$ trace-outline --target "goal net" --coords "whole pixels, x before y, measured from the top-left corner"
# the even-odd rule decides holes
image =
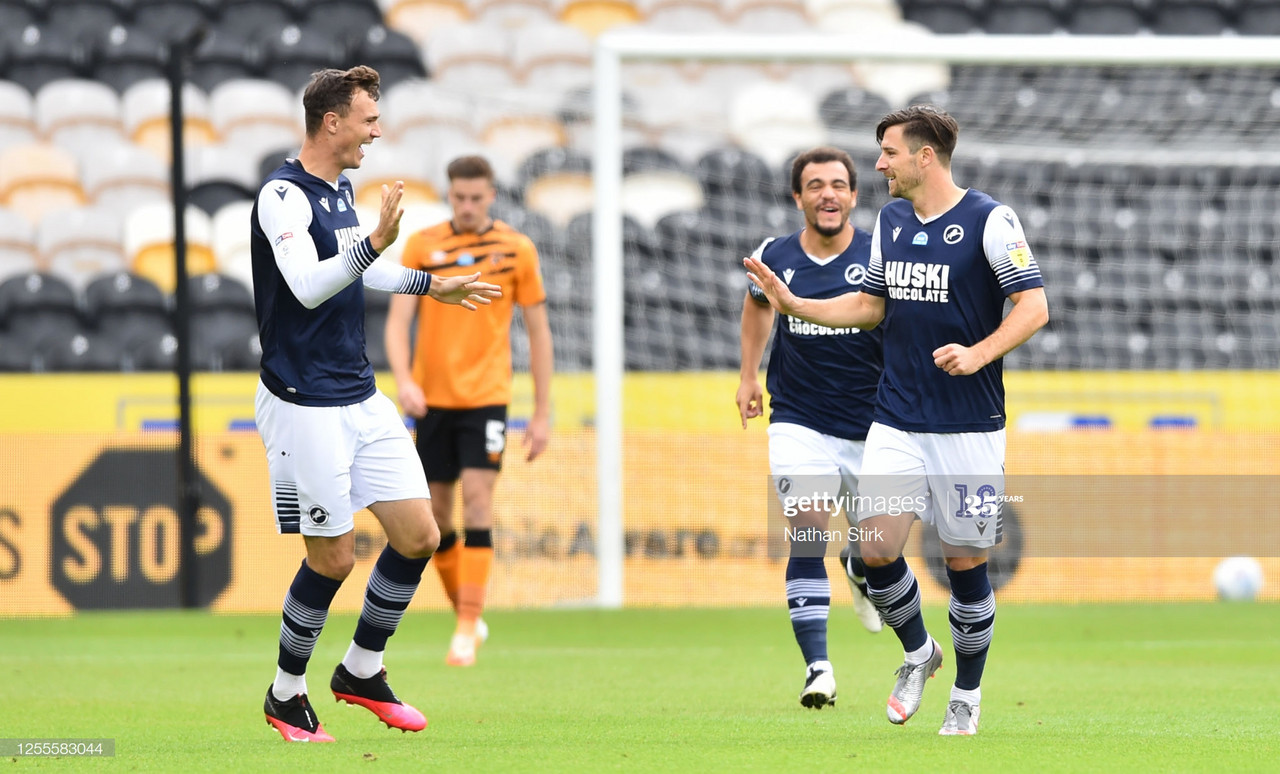
[[[1206,596],[1213,561],[1231,553],[1280,556],[1277,531],[1260,520],[1280,419],[1271,399],[1280,366],[1280,267],[1274,255],[1280,216],[1280,155],[1271,142],[1280,126],[1280,50],[1272,40],[1239,38],[982,37],[690,36],[611,32],[597,40],[593,102],[593,213],[565,231],[567,262],[546,265],[561,364],[593,371],[599,604],[765,604],[780,599],[781,551],[766,522],[771,503],[764,420],[742,431],[733,403],[738,380],[738,319],[747,282],[739,260],[763,240],[803,226],[789,192],[789,164],[797,151],[823,143],[849,150],[859,167],[855,225],[869,230],[888,193],[875,165],[874,126],[892,108],[925,101],[951,111],[962,127],[952,169],[958,184],[983,190],[1018,211],[1045,279],[1053,321],[1005,360],[1009,423],[1008,488],[1025,499],[1016,509],[1023,529],[1005,559],[1004,592],[1028,599]],[[1085,588],[1062,561],[1103,563],[1096,586]],[[930,554],[927,538],[910,550]]]

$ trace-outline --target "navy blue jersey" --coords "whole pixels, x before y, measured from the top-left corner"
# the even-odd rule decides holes
[[[255,300],[262,350],[261,377],[265,386],[280,399],[304,406],[339,406],[360,403],[376,391],[374,372],[365,352],[363,283],[357,279],[310,310],[297,299],[281,272],[272,243],[279,249],[309,238],[315,250],[306,245],[281,261],[333,260],[361,242],[359,223],[353,204],[352,188],[346,177],[340,174],[337,187],[305,171],[296,160],[286,161],[266,179],[252,213],[251,253]]]
[[[834,329],[780,314],[767,372],[767,388],[770,395],[770,422],[794,423],[827,435],[852,440],[864,440],[873,417],[877,387],[883,366],[881,331],[861,331],[856,328]],[[800,244],[800,232],[764,242],[755,255],[786,282],[795,295],[811,298],[829,298],[860,289],[867,271],[872,237],[864,231],[856,230],[850,245],[841,254],[821,261],[808,255]],[[751,282],[750,293],[757,302],[768,303],[760,289]]]
[[[1001,359],[997,359],[973,375],[952,377],[934,364],[933,351],[951,342],[970,347],[990,335],[1001,324],[1006,295],[1044,285],[1015,212],[983,193],[970,189],[956,206],[922,224],[909,200],[897,199],[884,206],[878,216],[864,291],[885,298],[884,338],[885,368],[877,399],[876,421],[905,431],[936,433],[987,432],[1002,429],[1006,423]]]

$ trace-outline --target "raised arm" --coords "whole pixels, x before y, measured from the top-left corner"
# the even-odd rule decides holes
[[[814,299],[798,297],[791,292],[784,281],[758,259],[750,257],[743,260],[749,279],[762,291],[772,307],[778,311],[796,318],[834,328],[854,327],[865,330],[875,328],[884,318],[885,298],[857,291],[826,299]]]

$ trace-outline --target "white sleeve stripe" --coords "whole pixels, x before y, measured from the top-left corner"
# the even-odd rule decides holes
[[[432,283],[433,275],[420,270],[406,270],[405,275],[399,288],[396,292],[404,294],[415,295],[427,295]]]
[[[350,247],[341,257],[344,266],[352,279],[358,279],[364,272],[377,258],[378,254],[372,247],[370,239],[366,237]]]

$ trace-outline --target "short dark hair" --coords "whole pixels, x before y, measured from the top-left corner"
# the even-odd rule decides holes
[[[903,136],[913,154],[925,145],[930,145],[944,164],[949,166],[951,157],[956,146],[959,132],[958,122],[944,110],[930,105],[913,105],[889,113],[879,123],[876,130],[877,145],[882,141],[885,133],[892,126],[903,125]]]
[[[304,91],[303,100],[306,133],[309,137],[318,132],[327,113],[333,112],[341,116],[347,115],[357,91],[365,91],[376,102],[380,96],[380,77],[376,70],[369,66],[359,65],[346,70],[328,68],[314,72]]]
[[[801,193],[801,179],[804,168],[810,164],[819,164],[831,162],[839,162],[844,165],[848,172],[850,190],[857,191],[856,172],[854,161],[846,151],[830,146],[819,146],[804,152],[795,159],[791,168],[791,186],[793,193]]]
[[[460,156],[451,161],[447,167],[447,177],[450,182],[459,179],[471,180],[476,179],[484,179],[492,183],[494,182],[494,172],[489,162],[483,157],[476,155]]]

